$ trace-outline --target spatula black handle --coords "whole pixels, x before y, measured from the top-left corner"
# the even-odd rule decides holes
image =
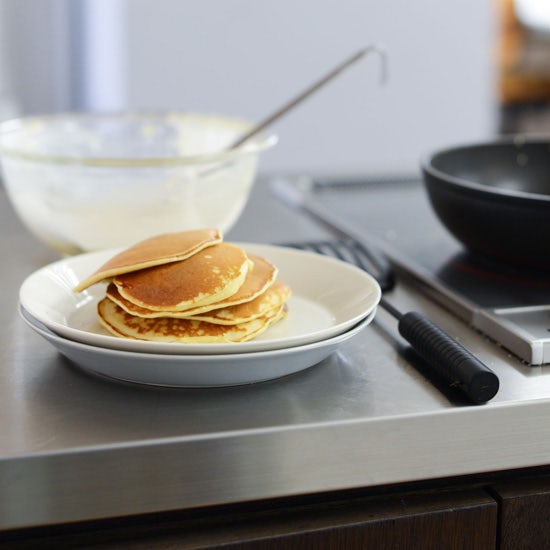
[[[499,380],[495,373],[464,348],[441,329],[419,313],[413,311],[404,314],[399,320],[398,329],[400,333],[412,346],[415,351],[443,378],[452,386],[464,392],[474,403],[479,404],[489,401],[497,392],[499,388]]]

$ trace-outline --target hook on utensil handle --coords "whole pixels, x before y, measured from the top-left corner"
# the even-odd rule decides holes
[[[262,130],[284,115],[316,91],[335,78],[345,70],[368,54],[373,53],[377,53],[380,57],[382,62],[381,81],[385,82],[387,78],[387,59],[385,50],[380,45],[370,45],[360,50],[342,62],[337,66],[277,110],[255,126],[249,131],[240,137],[228,147],[229,150],[235,149]]]

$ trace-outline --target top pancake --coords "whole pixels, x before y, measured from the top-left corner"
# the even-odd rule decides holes
[[[203,249],[181,261],[173,262],[115,276],[113,282],[122,297],[141,307],[157,311],[182,311],[221,301],[237,292],[245,280],[251,263],[245,251],[232,244],[222,242]]]
[[[173,233],[162,234],[139,242],[111,258],[90,276],[75,287],[75,292],[79,292],[100,281],[124,274],[150,267],[179,261],[188,258],[207,247],[214,245],[222,241],[222,233],[216,229],[199,229]]]

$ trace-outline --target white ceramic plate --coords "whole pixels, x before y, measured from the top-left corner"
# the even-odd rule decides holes
[[[24,281],[20,290],[20,301],[25,310],[56,334],[84,343],[107,348],[139,352],[175,354],[221,354],[255,352],[301,345],[327,339],[344,332],[371,313],[376,308],[381,296],[380,287],[374,279],[362,270],[348,263],[326,256],[279,246],[248,244],[239,244],[248,251],[264,257],[279,267],[279,277],[292,288],[293,294],[289,301],[289,312],[286,318],[255,339],[248,342],[221,344],[184,344],[140,341],[116,337],[107,332],[97,320],[96,304],[105,294],[105,284],[98,284],[81,293],[74,293],[73,289],[79,281],[86,277],[118,251],[114,250],[84,254],[55,262],[35,272]]]
[[[376,310],[350,329],[339,335],[314,343],[282,349],[238,354],[220,355],[180,355],[140,353],[97,347],[64,338],[54,333],[21,308],[21,315],[30,327],[55,347],[58,351],[84,370],[110,378],[123,381],[150,385],[180,387],[217,387],[248,384],[271,380],[301,371],[313,366],[329,356],[344,342],[356,335],[372,321]]]

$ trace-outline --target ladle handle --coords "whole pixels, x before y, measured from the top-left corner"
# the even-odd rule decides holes
[[[286,103],[255,126],[249,131],[240,137],[229,146],[228,150],[235,149],[280,118],[316,91],[332,80],[349,67],[371,52],[377,53],[382,59],[382,80],[385,80],[387,71],[385,51],[379,46],[375,45],[371,45],[359,51],[341,63],[298,95]]]

